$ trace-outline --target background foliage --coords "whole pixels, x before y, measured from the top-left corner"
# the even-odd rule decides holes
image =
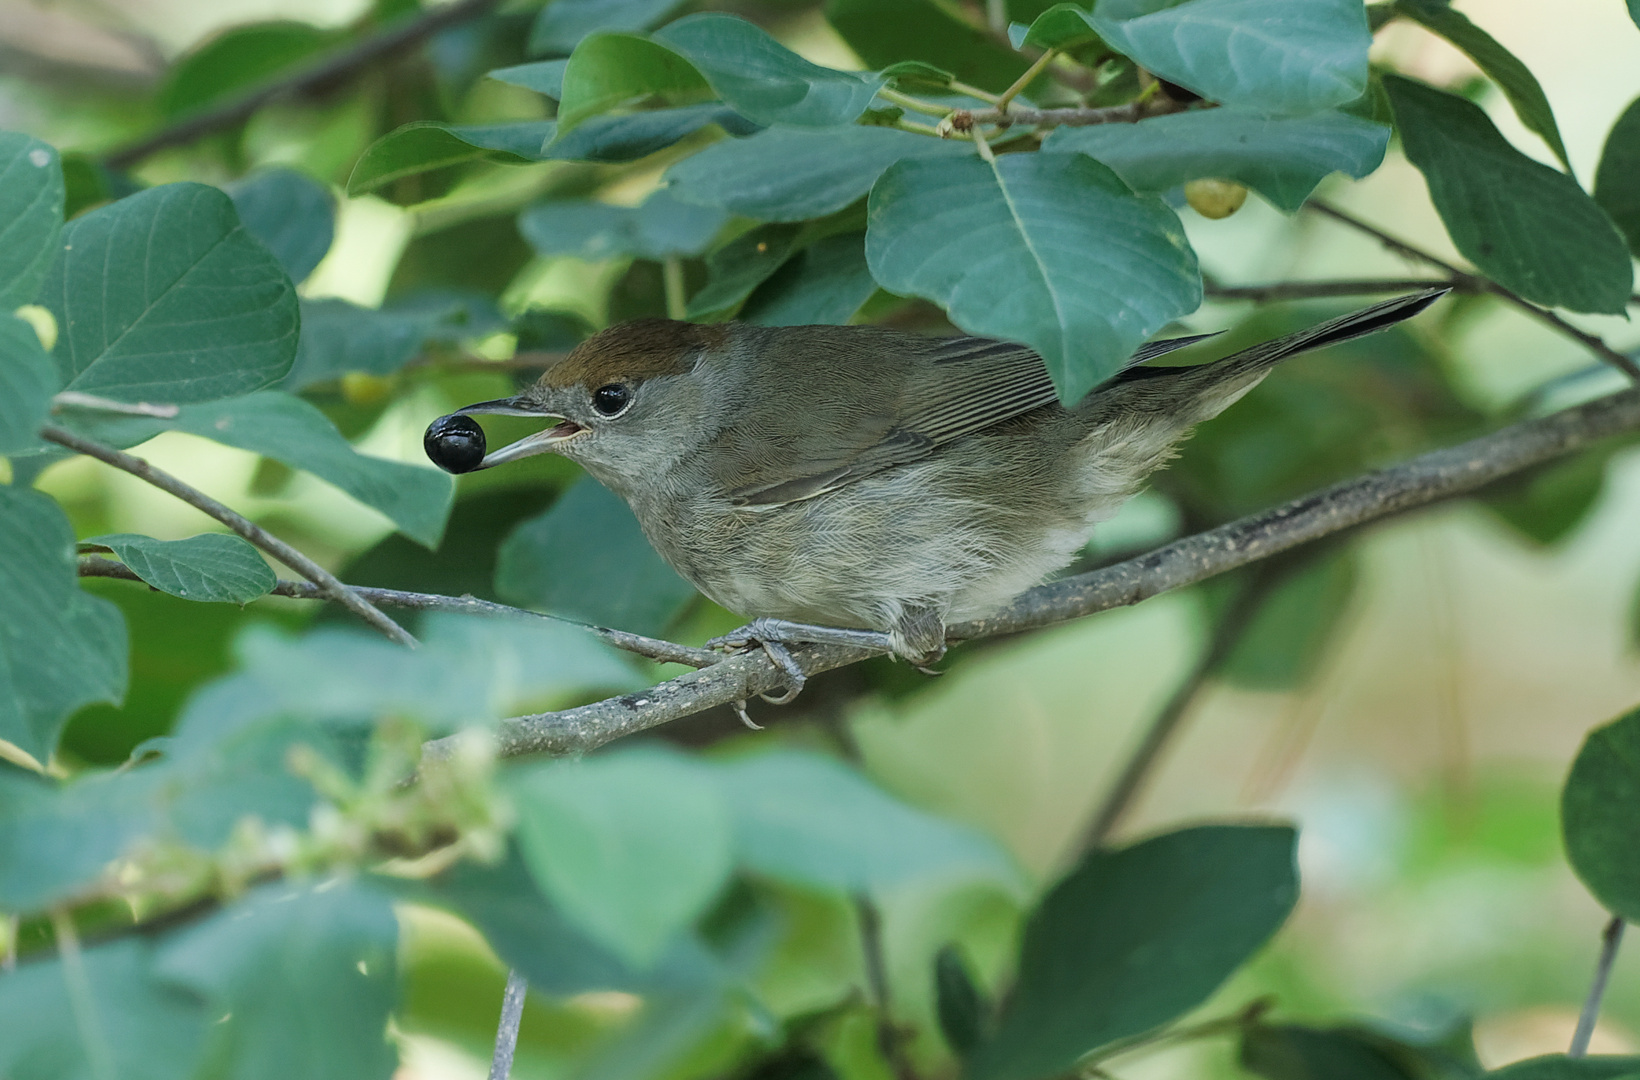
[[[1065,400],[1080,398],[1153,333],[1228,329],[1212,355],[1439,273],[1350,225],[1364,220],[1452,264],[1459,293],[1418,324],[1294,363],[1201,433],[1083,556],[1086,569],[1512,420],[1623,387],[1640,215],[1640,31],[1619,6],[1260,0],[1047,2],[553,0],[549,3],[148,3],[10,7],[0,29],[0,647],[0,888],[9,970],[0,975],[0,1075],[15,1077],[481,1076],[508,966],[531,982],[516,1074],[589,1078],[1215,1076],[1391,1078],[1619,1076],[1640,1073],[1640,982],[1620,958],[1595,1048],[1618,1057],[1526,1059],[1566,1047],[1606,913],[1638,917],[1636,725],[1640,671],[1631,652],[1636,473],[1626,444],[1532,471],[1465,504],[1336,539],[1206,586],[1023,639],[956,650],[940,683],[880,660],[822,677],[757,734],[713,713],[579,761],[498,760],[485,732],[498,718],[638,690],[681,669],[622,655],[567,621],[427,612],[412,652],[284,586],[258,548],[132,476],[71,452],[63,440],[134,449],[357,584],[483,598],[693,644],[736,625],[655,557],[620,501],[558,459],[450,480],[421,460],[420,429],[456,405],[504,395],[594,328],[643,314],[781,324],[867,322],[1018,338],[1042,352]],[[1086,844],[1087,821],[1138,734],[1195,664],[1194,726],[1107,843]],[[454,733],[455,753],[407,787],[424,738]],[[1017,110],[1120,110],[1124,122],[1080,126]],[[1201,180],[1253,192],[1230,218],[1208,203]],[[443,11],[436,32],[370,51]],[[85,575],[112,562],[140,582]]]

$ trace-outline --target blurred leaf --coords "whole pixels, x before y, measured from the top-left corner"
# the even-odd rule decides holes
[[[713,1031],[718,1029],[730,1000],[720,987],[713,986],[703,993],[698,990],[651,993],[646,996],[637,1017],[588,1061],[576,1080],[664,1080],[677,1074],[677,1063],[697,1056]]]
[[[33,301],[57,248],[57,240],[63,221],[66,183],[56,150],[38,139],[20,133],[0,131],[0,314]]]
[[[994,840],[973,828],[943,819],[896,800],[846,765],[815,753],[775,750],[717,762],[712,769],[732,817],[736,856],[742,865],[762,875],[797,884],[852,893],[890,887],[918,880],[979,880],[1012,888],[1023,885],[1018,867]]]
[[[1136,191],[1160,193],[1199,177],[1232,180],[1254,189],[1284,212],[1296,213],[1321,181],[1335,171],[1360,179],[1381,165],[1390,132],[1387,127],[1337,111],[1287,118],[1268,118],[1230,107],[1152,117],[1135,124],[1113,124],[1055,130],[1044,145],[1049,151],[1081,151],[1108,166]]]
[[[1610,456],[1610,451],[1585,453],[1551,465],[1517,474],[1501,484],[1490,486],[1480,503],[1521,535],[1540,545],[1553,546],[1573,535],[1595,507],[1605,486],[1606,471]]]
[[[534,91],[557,101],[563,97],[563,82],[567,59],[559,59],[522,64],[490,71],[488,77],[495,80]]]
[[[587,477],[568,489],[548,511],[517,526],[503,541],[497,556],[496,590],[509,601],[586,622],[649,634],[663,633],[695,596],[694,590],[654,552],[624,501]]]
[[[890,168],[871,191],[866,251],[873,277],[890,292],[924,297],[945,306],[952,321],[967,332],[1026,342],[1044,357],[1062,401],[1074,402],[1120,369],[1137,346],[1171,320],[1196,309],[1202,289],[1196,260],[1175,214],[1155,197],[1138,197],[1109,169],[1083,154],[1004,154],[995,161],[901,161]]]
[[[307,23],[291,21],[277,21],[228,28],[179,60],[170,71],[156,98],[160,110],[167,118],[197,111],[227,100],[309,60],[335,40],[335,35]]]
[[[561,200],[539,203],[525,209],[519,217],[519,230],[540,255],[570,255],[593,261],[629,255],[658,261],[671,257],[697,255],[707,247],[730,216],[725,211],[679,202],[663,189],[652,194],[640,207],[623,207],[591,200]]]
[[[1090,44],[1102,44],[1093,26],[1091,15],[1072,3],[1059,3],[1045,11],[1029,24],[1015,23],[1009,26],[1009,38],[1014,48],[1061,49]]]
[[[905,61],[920,61],[987,90],[1003,91],[1028,68],[1028,61],[977,27],[961,20],[931,0],[827,0],[825,17],[853,50],[870,67],[883,68]]]
[[[1336,547],[1310,560],[1308,564],[1284,577],[1264,599],[1217,673],[1232,684],[1255,690],[1284,690],[1302,686],[1313,676],[1355,595],[1359,575],[1358,561],[1352,548]]]
[[[903,158],[973,157],[972,144],[939,140],[884,127],[852,126],[818,130],[778,126],[747,138],[717,143],[676,163],[666,174],[669,190],[686,202],[723,208],[745,216],[772,222],[802,221],[841,210],[865,195],[886,169]]]
[[[1456,247],[1487,276],[1529,300],[1578,311],[1622,313],[1634,279],[1628,251],[1606,214],[1570,177],[1521,154],[1502,137],[1482,109],[1464,99],[1399,76],[1386,76],[1383,81],[1393,106],[1407,157],[1424,174],[1431,197]]]
[[[77,584],[73,531],[62,511],[50,497],[25,488],[0,485],[0,736],[45,763],[54,749],[66,719],[81,706],[98,701],[119,702],[127,682],[127,642],[124,622],[114,605],[83,592]]]
[[[0,456],[36,450],[40,447],[39,430],[49,417],[52,396],[57,384],[55,371],[33,326],[10,314],[0,313]]]
[[[690,298],[686,314],[690,319],[699,319],[731,311],[780,269],[790,254],[800,232],[797,226],[776,224],[761,226],[742,234],[711,253],[706,260],[708,275],[707,284]]]
[[[1312,1028],[1296,1025],[1258,1025],[1243,1030],[1239,1061],[1245,1070],[1266,1080],[1432,1080],[1436,1077],[1480,1076],[1480,1068],[1463,1066],[1442,1055],[1439,1063],[1427,1061],[1425,1049],[1403,1044],[1372,1032],[1350,1027]]]
[[[1497,1070],[1487,1072],[1484,1076],[1498,1080],[1621,1080],[1631,1080],[1640,1074],[1640,1056],[1611,1056],[1599,1055],[1574,1059],[1556,1054],[1538,1057],[1514,1063]]]
[[[1301,115],[1340,105],[1360,97],[1368,87],[1368,49],[1372,42],[1362,4],[1355,0],[1314,0],[1297,6],[1284,0],[1190,0],[1172,5],[1160,0],[1102,0],[1091,19],[1104,40],[1152,73],[1215,102],[1278,115]]]
[[[863,232],[828,237],[811,244],[785,263],[751,295],[737,317],[749,323],[768,326],[845,325],[878,289],[866,263]]]
[[[64,387],[129,401],[202,402],[253,391],[271,383],[288,371],[296,348],[299,320],[295,288],[272,254],[240,222],[226,193],[195,182],[154,187],[83,215],[63,228],[61,249],[46,276],[40,302],[51,309],[61,330],[53,357]]]
[[[646,748],[620,751],[576,762],[558,762],[513,772],[510,786],[519,817],[518,832],[523,858],[541,887],[580,929],[637,967],[652,967],[670,943],[698,918],[727,882],[732,867],[730,819],[724,801],[701,766],[680,755]]]
[[[638,112],[626,115],[590,117],[569,131],[560,133],[546,148],[544,156],[554,159],[617,163],[637,160],[676,144],[680,140],[712,124],[716,124],[732,135],[742,136],[758,129],[728,106],[713,102]]]
[[[678,53],[646,38],[625,34],[601,33],[586,38],[576,47],[565,68],[558,115],[560,130],[569,130],[587,118],[657,97],[672,105],[694,104],[712,97],[712,90],[700,72]]]
[[[131,446],[165,430],[176,430],[263,455],[310,472],[387,516],[407,535],[430,548],[438,545],[453,496],[452,478],[436,470],[361,454],[348,443],[324,414],[308,402],[281,391],[266,391],[222,401],[182,407],[175,418],[162,419],[92,416],[76,421],[75,428],[105,442]]]
[[[0,903],[10,912],[36,912],[77,894],[99,878],[108,864],[156,827],[154,800],[161,778],[159,771],[140,769],[129,772],[88,772],[63,783],[8,767],[0,772]]]
[[[936,955],[934,965],[936,1013],[941,1032],[952,1050],[961,1058],[970,1054],[985,1038],[991,1018],[991,1007],[976,984],[956,944],[946,944]]]
[[[850,124],[868,108],[881,82],[876,76],[819,67],[793,53],[752,23],[732,15],[702,12],[679,20],[654,33],[654,39],[688,59],[723,100],[749,119],[765,125],[779,123],[807,127],[826,127]]]
[[[586,36],[601,31],[634,33],[646,30],[657,24],[682,5],[682,0],[554,0],[541,10],[530,31],[528,51],[531,55],[558,55],[571,53]]]
[[[434,121],[416,121],[400,127],[373,142],[358,159],[347,182],[347,195],[354,196],[369,193],[406,177],[472,161],[487,161],[517,164],[544,159],[543,147],[553,138],[558,126],[554,120],[536,120],[484,125],[455,125]]]
[[[79,1019],[80,1002],[61,960],[28,962],[0,978],[0,1075],[37,1080],[167,1080],[194,1074],[212,1019],[198,997],[157,981],[151,969],[154,948],[148,940],[130,938],[82,952],[84,981],[100,1044],[88,1048]]]
[[[216,1010],[230,1014],[211,1032],[224,1076],[236,1080],[283,1080],[299,1076],[311,1080],[365,1080],[391,1077],[398,1055],[386,1036],[387,1019],[396,999],[397,922],[388,898],[363,881],[342,879],[315,887],[282,883],[262,887],[198,925],[176,934],[161,950],[154,968],[162,977],[208,998]]]
[[[171,542],[134,534],[101,535],[82,542],[109,548],[115,556],[149,585],[175,596],[200,602],[226,602],[243,604],[271,592],[278,581],[273,571],[253,546],[237,536],[210,532]]]
[[[1395,10],[1443,37],[1471,58],[1502,90],[1523,126],[1542,137],[1569,173],[1571,165],[1546,95],[1529,69],[1500,43],[1445,0],[1395,0]]]
[[[302,331],[296,359],[279,388],[294,392],[315,384],[330,381],[350,371],[390,376],[418,356],[428,340],[443,330],[458,328],[471,312],[459,302],[411,302],[403,299],[382,309],[363,308],[340,299],[302,300]]]
[[[930,89],[948,89],[956,78],[954,74],[928,63],[913,60],[892,63],[881,69],[878,75],[894,88],[923,90]]]
[[[1608,213],[1627,240],[1630,251],[1640,257],[1640,98],[1636,98],[1621,114],[1607,137],[1596,173],[1593,194],[1596,202]]]
[[[1119,850],[1094,850],[1044,898],[1026,927],[1017,982],[994,1038],[981,1045],[970,1060],[969,1074],[977,1080],[1034,1080],[1066,1073],[1083,1054],[1159,1027],[1201,1003],[1282,924],[1298,896],[1293,829],[1270,826],[1205,826],[1172,832]]]
[[[1640,709],[1590,732],[1573,763],[1562,794],[1561,803],[1563,836],[1569,862],[1587,887],[1607,909],[1630,920],[1640,918],[1640,864],[1632,857],[1640,842]]]
[[[257,172],[231,186],[228,191],[240,220],[249,232],[270,250],[293,282],[300,283],[310,275],[330,248],[334,235],[335,208],[330,189],[294,169],[274,168]]]

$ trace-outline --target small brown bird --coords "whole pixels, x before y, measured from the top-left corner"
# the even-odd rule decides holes
[[[708,325],[647,318],[593,335],[516,397],[470,405],[427,429],[427,454],[450,472],[486,468],[550,450],[572,459],[628,502],[656,550],[707,597],[755,620],[729,643],[838,642],[884,649],[923,665],[943,654],[946,623],[990,614],[1076,557],[1096,524],[1111,517],[1195,424],[1219,414],[1286,357],[1372,332],[1417,314],[1447,290],[1434,289],[1379,304],[1200,366],[1163,368],[1136,366],[1202,337],[1157,341],[1141,347],[1125,370],[1070,409],[1060,405],[1042,358],[1025,346],[978,337],[931,338],[875,327]],[[487,455],[471,412],[558,418],[558,424]]]

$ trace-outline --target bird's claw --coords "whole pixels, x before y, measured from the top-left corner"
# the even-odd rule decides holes
[[[772,663],[782,671],[787,681],[787,689],[780,695],[764,693],[758,696],[772,704],[786,704],[795,699],[806,685],[806,674],[786,645],[773,636],[763,637],[758,634],[758,622],[755,622],[707,642],[707,647],[733,652],[746,650],[754,646],[761,647]],[[742,702],[739,710],[742,720],[750,727],[758,727],[747,718]]]

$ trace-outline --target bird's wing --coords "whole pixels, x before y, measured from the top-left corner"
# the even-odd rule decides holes
[[[909,379],[899,389],[898,400],[863,403],[853,418],[829,426],[823,446],[792,444],[791,468],[757,469],[758,477],[732,487],[728,494],[738,506],[771,507],[819,495],[879,471],[924,457],[941,445],[1053,403],[1058,397],[1042,358],[1033,350],[1015,343],[979,337],[957,337],[939,341],[911,367]],[[1206,335],[1145,343],[1129,361],[1126,368],[1203,339]]]

